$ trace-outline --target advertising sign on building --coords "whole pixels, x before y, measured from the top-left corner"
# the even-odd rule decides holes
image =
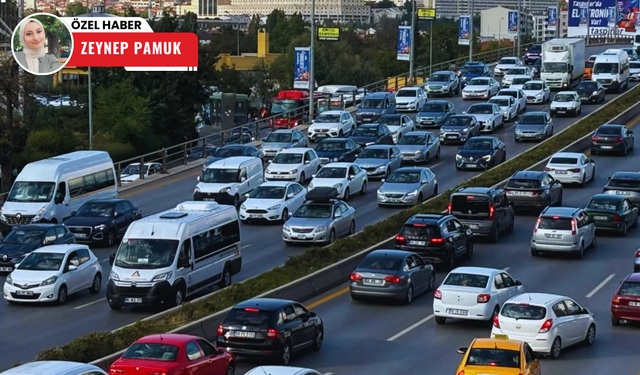
[[[470,43],[469,39],[470,39],[470,15],[461,15],[458,20],[459,31],[458,42],[459,45],[469,45]]]
[[[555,7],[548,7],[547,10],[547,21],[546,30],[552,31],[556,31],[557,27],[558,18],[557,15],[557,8]]]
[[[320,27],[317,32],[317,36],[318,40],[323,41],[339,41],[340,39],[340,28],[336,27]]]
[[[309,82],[310,76],[309,78],[310,47],[296,47],[295,50],[294,73],[294,89],[304,89],[309,90],[310,88]]]
[[[425,0],[424,3],[424,7],[417,8],[417,13],[419,21],[420,20],[435,20],[436,16],[436,1],[434,0]]]
[[[589,1],[583,0],[569,0],[568,5],[568,37],[582,37],[588,34],[595,37],[609,37],[617,35],[635,35],[637,30],[639,6],[638,0],[593,0]]]
[[[518,33],[518,12],[516,11],[509,11],[508,14],[508,34],[511,35],[517,35]]]
[[[411,41],[411,26],[399,26],[398,31],[397,56],[397,60],[410,61]]]

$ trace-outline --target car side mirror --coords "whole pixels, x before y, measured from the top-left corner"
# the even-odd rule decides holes
[[[72,211],[70,214],[72,216],[74,216],[78,213],[76,211]]]
[[[350,175],[349,178],[349,180],[351,180],[355,179],[356,176],[354,175]]]
[[[197,181],[200,182],[201,178],[200,176],[197,176]]]
[[[421,184],[427,184],[428,182],[428,180],[421,180]]]
[[[311,317],[316,317],[317,315],[315,312],[311,311],[309,313],[310,318]]]
[[[69,265],[68,267],[68,271],[71,272],[71,271],[75,271],[79,268],[75,265]]]
[[[64,196],[62,196],[58,195],[58,197],[57,195],[54,201],[55,204],[60,204],[64,203]]]
[[[632,134],[635,133],[631,130],[628,130],[627,132],[628,134]]]
[[[591,163],[595,163],[595,160],[594,159],[590,159],[589,162]]]
[[[342,213],[341,213],[338,212],[334,214],[334,218],[340,218],[342,217]]]
[[[240,181],[243,182],[247,181],[246,180],[246,177],[242,176],[244,177],[241,177]]]
[[[518,125],[519,123],[517,121],[513,124]]]
[[[316,174],[312,174],[311,178],[312,176],[312,178],[316,178]]]
[[[462,114],[466,114],[466,111],[462,111]]]
[[[292,212],[288,212],[288,218],[289,218],[293,217],[293,213]]]
[[[586,308],[582,308],[582,314],[590,314],[589,310]]]
[[[522,282],[520,280],[516,280],[515,283],[516,286],[522,286]]]
[[[304,164],[306,165],[310,164],[310,160],[305,160]]]
[[[117,217],[115,218],[122,216],[122,213],[116,211],[115,213],[114,211],[114,217]]]
[[[191,263],[189,259],[180,258],[179,264],[180,268],[189,268],[191,267]]]
[[[469,347],[461,347],[457,349],[457,353],[459,354],[463,354],[463,356],[466,352],[468,348]]]
[[[384,177],[382,180],[381,178],[381,183],[384,183],[385,181]]]
[[[291,193],[287,195],[287,199],[291,199],[296,195],[293,193]]]
[[[261,138],[262,143],[263,142],[266,142],[266,138]]]
[[[220,355],[225,354],[225,350],[221,348],[217,348],[217,354]]]
[[[111,253],[113,254],[110,254],[109,259],[109,263],[112,267],[115,261],[115,259],[116,253]]]

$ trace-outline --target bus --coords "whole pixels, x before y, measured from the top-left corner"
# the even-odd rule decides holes
[[[272,102],[271,115],[281,115],[283,116],[270,122],[270,127],[277,129],[289,129],[297,126],[305,114],[308,114],[309,108],[309,92],[306,90],[284,90],[279,92],[277,97],[272,98]],[[314,97],[316,101],[321,100],[324,96],[320,93],[315,93]]]

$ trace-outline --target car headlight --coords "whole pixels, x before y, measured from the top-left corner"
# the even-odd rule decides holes
[[[0,219],[1,221],[5,221],[6,223],[6,219],[7,220],[5,215],[0,211]]]
[[[340,190],[343,186],[343,184],[341,183],[337,183],[339,184],[336,184],[332,187],[338,190]]]
[[[244,203],[239,207],[243,210],[246,210],[246,207]]]
[[[368,146],[373,145],[376,143],[374,142],[368,142],[364,144],[366,145],[364,146]]]
[[[24,255],[19,256],[12,259],[11,263],[16,264],[18,264],[22,262],[26,256],[28,254],[24,254]]]
[[[503,112],[504,115],[507,115],[508,113],[507,109],[506,111],[505,109]]]
[[[318,232],[323,232],[328,230],[328,227],[326,226],[320,226],[315,229],[315,232],[320,233]]]
[[[384,195],[384,193],[379,190],[378,189],[377,194],[379,197],[383,197]]]
[[[283,230],[286,231],[290,231],[290,226],[285,224],[284,226],[283,224]]]
[[[590,95],[595,96],[599,93],[596,91],[595,91]]]
[[[10,285],[13,285],[13,281],[11,275],[8,275],[5,280],[6,283]]]
[[[482,157],[482,159],[488,162],[491,160],[492,156],[490,155],[486,155]]]
[[[32,220],[34,223],[39,221],[43,218],[46,211],[46,207],[42,207],[36,214]]]
[[[277,152],[281,152],[286,150],[286,147],[284,147],[282,148]]]
[[[463,81],[466,81],[467,79],[466,75],[465,77],[464,75],[462,78]]]
[[[613,79],[612,82],[612,83],[616,83],[619,81],[617,79]]]
[[[461,160],[462,158],[458,153],[455,158],[457,159],[455,160]]]
[[[270,174],[271,172],[269,168],[268,167],[265,171],[265,173]]]
[[[339,158],[337,157],[335,157],[330,160],[333,162],[338,162],[339,160]]]
[[[116,272],[112,271],[111,270],[109,278],[112,280],[118,281],[120,280],[119,276]]]
[[[230,187],[224,187],[226,188],[222,188],[219,192],[220,193],[229,193],[231,189]]]
[[[419,154],[423,153],[423,150],[418,150],[414,152],[415,155],[419,155]]]
[[[469,130],[469,128],[466,128],[462,129],[462,134],[466,134]]]
[[[289,170],[289,174],[294,174],[298,173],[298,169],[294,169],[290,171]]]
[[[516,128],[515,131],[516,134],[522,134],[522,133],[520,129]]]
[[[333,132],[338,132],[339,129],[336,127],[334,127],[329,130]]]
[[[98,225],[93,228],[98,231],[102,231],[106,229],[107,227],[107,225],[104,224]]]
[[[54,285],[58,278],[57,276],[53,276],[49,278],[48,278],[41,283],[41,286]]]
[[[406,194],[407,197],[412,196],[414,196],[418,194],[418,192],[419,191],[415,190],[413,191],[412,191]]]
[[[171,271],[157,275],[154,278],[153,276],[152,282],[155,281],[159,281],[168,280],[170,279],[172,275],[172,271]]]
[[[536,93],[536,98],[541,98],[542,97],[542,93],[538,93],[537,95]]]
[[[384,170],[388,167],[385,165],[380,165],[382,166],[378,166],[377,169],[382,170]]]
[[[271,207],[270,206],[267,210],[269,211],[279,209],[281,206],[281,204],[276,204],[278,205],[275,205]]]

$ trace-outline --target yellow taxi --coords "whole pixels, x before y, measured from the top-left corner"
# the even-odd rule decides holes
[[[458,349],[458,353],[464,355],[456,373],[458,375],[485,375],[489,374],[494,375],[541,375],[541,366],[533,351],[527,343],[519,341],[487,338],[475,338],[469,347],[463,347]]]

